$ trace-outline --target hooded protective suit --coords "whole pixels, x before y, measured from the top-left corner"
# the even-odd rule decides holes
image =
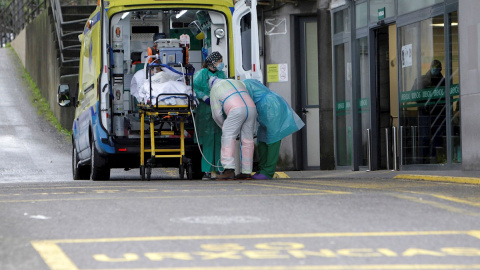
[[[235,162],[234,158],[235,150],[235,140],[240,133],[241,147],[241,172],[244,174],[251,174],[253,165],[254,143],[253,138],[255,122],[257,115],[255,104],[249,95],[243,83],[239,81],[227,79],[220,79],[213,76],[210,80],[211,93],[210,91],[212,115],[215,122],[222,128],[221,149],[221,163],[225,169],[235,169]]]

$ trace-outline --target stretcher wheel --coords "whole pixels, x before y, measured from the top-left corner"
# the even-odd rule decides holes
[[[188,164],[187,165],[187,176],[188,180],[192,180],[193,178],[193,173],[192,164],[190,163]]]
[[[145,167],[143,164],[141,167],[140,165],[140,170],[141,180],[144,181],[145,179]]]
[[[182,179],[183,181],[185,173],[185,169],[183,164],[182,163],[179,167],[179,175],[180,179]]]
[[[152,180],[151,179],[152,168],[148,166],[149,167],[146,167],[147,182],[148,181]]]

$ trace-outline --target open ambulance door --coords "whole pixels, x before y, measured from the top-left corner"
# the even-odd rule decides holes
[[[257,10],[256,11],[257,0],[238,0],[235,4],[235,8],[232,19],[233,39],[235,70],[235,77],[237,80],[252,79],[256,79],[263,83],[263,74],[260,67],[259,44]]]

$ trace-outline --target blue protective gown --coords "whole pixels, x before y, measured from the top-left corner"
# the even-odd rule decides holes
[[[272,91],[257,80],[255,79],[247,79],[242,82],[244,82],[249,93],[257,108],[259,126],[257,134],[257,140],[269,144],[274,143],[281,140],[285,137],[301,129],[305,125],[298,115],[293,110],[283,97]]]

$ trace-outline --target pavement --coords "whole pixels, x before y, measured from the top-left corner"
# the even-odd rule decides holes
[[[330,170],[326,171],[314,170],[310,170],[306,171],[293,171],[277,172],[273,178],[290,178],[313,179],[374,179],[400,179],[426,181],[447,182],[455,183],[480,185],[480,171],[445,170],[417,171],[392,171],[388,170],[370,171],[361,170],[357,171],[345,170]]]

